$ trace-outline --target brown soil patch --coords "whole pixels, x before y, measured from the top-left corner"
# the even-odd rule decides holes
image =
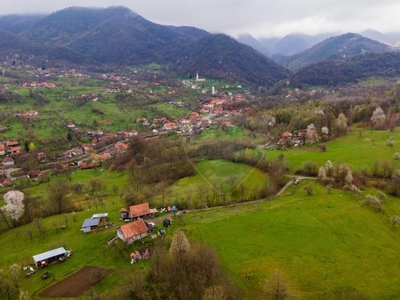
[[[50,298],[65,297],[78,297],[84,294],[88,290],[110,274],[113,270],[101,268],[86,266],[80,270],[56,283],[40,293],[40,297]]]

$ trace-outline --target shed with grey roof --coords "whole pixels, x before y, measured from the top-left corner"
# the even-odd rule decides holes
[[[89,219],[85,219],[85,220],[82,226],[82,232],[86,233],[91,231],[97,228],[99,224],[100,220],[99,218],[94,218],[96,219],[91,218]]]
[[[61,261],[65,260],[67,251],[63,248],[65,247],[61,247],[56,249],[55,249],[36,255],[33,256],[33,259],[36,266],[39,267],[46,265],[52,262],[57,260]]]

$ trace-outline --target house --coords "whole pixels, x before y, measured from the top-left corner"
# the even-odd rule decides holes
[[[93,155],[93,160],[97,162],[99,162],[107,160],[112,158],[111,154],[109,153],[105,153],[101,154],[97,154]]]
[[[117,236],[123,241],[128,244],[130,244],[137,240],[138,240],[152,233],[153,231],[153,227],[142,219],[139,219],[135,221],[122,226],[117,229]]]
[[[291,133],[287,131],[287,132],[282,133],[282,137],[285,138],[291,138],[292,137],[292,133]]]
[[[4,156],[5,155],[5,151],[6,149],[4,144],[0,144],[0,156]]]
[[[44,158],[45,160],[47,156],[46,155],[44,152],[38,152],[37,155],[37,159],[40,161],[44,160]]]
[[[100,219],[97,219],[89,218],[84,220],[81,230],[84,234],[85,233],[89,232],[98,228],[100,221]]]
[[[82,170],[88,169],[92,169],[96,167],[96,164],[94,163],[88,163],[81,161],[82,162],[78,162],[78,167]]]
[[[132,206],[129,207],[129,217],[132,221],[133,220],[140,218],[144,218],[153,216],[157,214],[157,209],[151,209],[150,210],[149,205],[146,201],[146,203],[144,203]]]
[[[63,261],[67,258],[68,254],[66,250],[62,247],[55,249],[36,255],[33,256],[34,264],[35,262],[36,267],[43,267],[53,262],[59,261]]]
[[[0,178],[0,186],[5,187],[9,187],[13,185],[11,181],[6,178]]]
[[[16,140],[11,140],[13,141],[8,141],[6,142],[6,146],[9,148],[17,146],[19,146],[19,142]]]
[[[39,177],[41,172],[40,170],[32,170],[28,172],[27,177],[32,179],[35,178]]]
[[[2,160],[2,164],[5,168],[9,168],[14,166],[14,160],[10,157],[6,157]]]
[[[10,150],[12,155],[16,155],[21,153],[22,149],[20,146],[14,146],[16,147],[11,147]]]
[[[126,151],[128,149],[128,145],[122,142],[117,142],[115,145],[116,152],[117,151]]]

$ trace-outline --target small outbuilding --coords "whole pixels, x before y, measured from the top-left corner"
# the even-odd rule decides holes
[[[92,219],[94,218],[88,218],[90,219],[85,219],[83,224],[82,227],[81,231],[84,233],[90,232],[91,231],[99,227],[100,219],[98,218]]]
[[[36,255],[32,256],[35,264],[37,268],[43,267],[53,262],[60,261],[64,261],[67,257],[67,250],[65,250],[63,246],[59,248],[55,249]]]

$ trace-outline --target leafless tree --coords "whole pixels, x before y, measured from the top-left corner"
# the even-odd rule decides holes
[[[171,252],[173,256],[180,260],[182,260],[183,255],[188,252],[190,248],[190,244],[184,232],[183,231],[179,231],[173,236],[170,248],[170,252]]]
[[[26,235],[30,238],[31,242],[33,239],[33,233],[31,229],[29,227],[26,231]]]
[[[51,208],[52,209],[54,213],[58,214],[63,212],[67,210],[69,205],[68,196],[69,189],[69,185],[64,181],[57,179],[57,180],[53,182],[48,185],[48,196]]]
[[[41,218],[36,218],[35,220],[34,218],[34,223],[39,232],[40,236],[43,238],[44,238],[46,229]]]
[[[275,272],[272,279],[266,282],[265,289],[265,295],[266,299],[273,300],[286,300],[295,299],[296,295],[283,276],[281,272]]]
[[[227,295],[223,286],[217,285],[219,286],[211,286],[205,289],[203,294],[201,300],[226,300],[228,299]]]

